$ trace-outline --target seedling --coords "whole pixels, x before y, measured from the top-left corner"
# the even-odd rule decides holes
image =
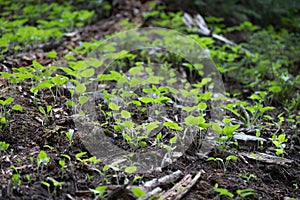
[[[73,138],[74,130],[72,129],[70,129],[66,132],[65,133],[69,141],[69,146],[71,146],[73,142]]]
[[[217,161],[219,164],[220,162],[223,169],[224,173],[226,173],[227,167],[229,163],[230,160],[235,161],[237,160],[237,157],[232,155],[226,157],[226,161],[224,163],[223,159],[219,158],[217,158],[211,157],[206,160],[209,161]]]
[[[54,196],[56,196],[57,190],[57,188],[62,186],[64,183],[65,182],[61,182],[57,181],[54,179],[50,177],[47,177],[47,180],[51,181],[54,187],[54,192],[53,190]]]
[[[48,123],[49,121],[49,116],[51,109],[52,111],[52,106],[48,105],[46,107],[46,112],[42,106],[39,106],[38,108],[41,114],[42,113],[43,114],[45,118],[45,122]]]
[[[43,170],[43,165],[47,165],[50,160],[50,157],[48,157],[46,152],[42,150],[41,150],[38,155],[37,160],[37,169],[39,169],[42,163],[42,168]]]
[[[0,141],[0,152],[3,151],[7,150],[9,148],[10,144],[6,143],[7,142]]]
[[[94,189],[88,189],[91,191],[101,199],[105,199],[106,195],[105,196],[105,192],[108,187],[109,186],[99,186]]]
[[[22,181],[21,183],[21,171],[17,169],[14,165],[11,165],[11,167],[15,172],[12,176],[13,187],[15,188],[20,185],[21,185]]]
[[[281,134],[278,136],[275,135],[275,133],[272,137],[272,142],[276,147],[277,148],[276,151],[276,155],[279,156],[283,156],[284,154],[284,150],[286,146],[286,144],[283,144],[289,140],[287,139],[285,134]]]
[[[234,134],[234,131],[240,127],[240,125],[230,125],[230,121],[232,120],[224,118],[223,121],[226,125],[222,129],[219,123],[212,123],[212,127],[213,131],[219,136],[216,139],[217,141],[221,143],[221,148],[226,149],[232,142],[230,141],[232,138]]]
[[[219,184],[217,182],[214,187],[214,191],[218,193],[222,196],[222,195],[225,196],[232,198],[234,197],[234,194],[228,191],[227,189],[223,188],[219,188]]]

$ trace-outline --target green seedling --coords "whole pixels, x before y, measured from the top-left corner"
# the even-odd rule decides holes
[[[64,169],[66,165],[65,161],[63,160],[59,160],[59,164],[61,167],[62,172],[61,176],[62,178],[65,172],[65,169]]]
[[[243,199],[250,196],[254,195],[256,193],[254,189],[250,188],[245,188],[247,189],[240,189],[236,190],[237,195]]]
[[[41,114],[42,113],[44,115],[45,121],[47,124],[49,121],[49,115],[52,109],[52,106],[51,105],[47,105],[46,107],[46,111],[42,106],[39,106],[38,108]]]
[[[21,183],[21,171],[17,169],[14,165],[9,166],[15,171],[13,172],[15,172],[12,176],[13,187],[15,188],[20,185],[21,185],[22,181]]]
[[[135,197],[140,198],[144,197],[146,194],[146,192],[140,188],[136,187],[133,187],[131,190]]]
[[[235,130],[236,130],[240,127],[239,123],[238,125],[230,125],[230,119],[226,119],[227,118],[223,119],[223,121],[226,125],[222,129],[219,123],[212,123],[212,130],[216,133],[218,137],[217,136],[216,140],[221,143],[221,148],[225,149],[228,148],[229,145],[232,144],[231,140],[234,135]]]
[[[226,173],[228,164],[229,164],[230,160],[235,161],[237,160],[237,157],[232,155],[228,156],[227,156],[225,160],[226,160],[224,163],[224,160],[220,158],[216,158],[212,157],[208,158],[207,161],[214,161],[218,162],[222,166],[224,173]]]
[[[51,181],[51,183],[52,183],[54,187],[54,191],[53,192],[54,196],[56,196],[57,190],[57,188],[63,186],[61,185],[65,184],[65,182],[61,182],[57,181],[53,178],[51,177],[47,177],[47,181]]]
[[[277,136],[274,134],[272,137],[272,142],[276,147],[277,148],[276,151],[276,155],[279,156],[283,156],[284,154],[284,150],[286,146],[287,145],[283,143],[285,143],[289,140],[287,139],[285,134],[281,134]]]
[[[73,138],[74,130],[73,129],[69,129],[67,133],[66,131],[65,134],[69,141],[69,146],[71,146],[73,142]]]
[[[0,152],[2,151],[6,151],[9,147],[11,145],[5,142],[1,141],[0,141]]]
[[[37,169],[39,169],[42,164],[42,166],[41,170],[43,170],[43,165],[47,165],[49,163],[50,159],[50,157],[48,157],[46,152],[42,150],[41,150],[38,155],[37,160]]]
[[[3,126],[8,123],[7,118],[9,115],[9,111],[10,111],[9,107],[10,105],[14,100],[14,98],[13,98],[9,96],[8,96],[6,100],[0,100],[0,128],[1,130]]]
[[[217,182],[214,187],[214,191],[218,193],[222,196],[222,195],[225,196],[230,197],[228,198],[233,198],[234,196],[235,195],[227,190],[228,189],[223,188],[219,188],[219,184]]]
[[[99,186],[94,189],[88,189],[91,191],[101,199],[105,199],[106,195],[105,196],[105,192],[108,187],[109,186]]]

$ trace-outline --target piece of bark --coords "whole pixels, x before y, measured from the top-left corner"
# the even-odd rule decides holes
[[[254,153],[250,153],[242,152],[243,153],[238,153],[245,157],[249,159],[255,160],[266,163],[270,164],[285,165],[291,164],[295,161],[292,160],[280,157],[267,154],[258,152]]]
[[[201,176],[202,173],[206,173],[202,170],[200,170],[195,176],[193,179],[191,174],[186,175],[183,179],[166,192],[162,194],[162,199],[172,199],[178,200],[182,199],[187,192],[192,188]]]
[[[156,178],[145,183],[143,186],[145,189],[150,190],[161,185],[169,184],[170,183],[175,181],[181,177],[183,173],[181,172],[183,171],[178,170],[172,173],[173,174],[167,175],[165,176],[160,178]]]

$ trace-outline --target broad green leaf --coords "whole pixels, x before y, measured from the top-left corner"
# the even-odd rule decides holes
[[[146,104],[149,103],[154,102],[154,99],[149,97],[143,97],[139,99],[141,102]]]
[[[139,85],[139,84],[143,84],[144,80],[141,78],[132,78],[129,82],[130,87],[135,87]]]
[[[95,188],[96,193],[100,193],[99,194],[100,197],[104,196],[104,194],[105,192],[108,187],[109,186],[99,186]]]
[[[140,198],[140,197],[144,197],[146,194],[147,193],[143,190],[137,187],[133,187],[131,190],[135,197]]]
[[[22,111],[23,109],[21,105],[17,104],[12,107],[13,110]]]
[[[129,72],[131,75],[135,75],[141,72],[144,68],[141,66],[137,66],[139,67],[134,67],[130,68]]]
[[[177,139],[177,136],[173,136],[175,137],[170,138],[169,142],[172,143],[176,143]]]
[[[95,72],[93,68],[89,68],[91,69],[87,69],[81,72],[80,71],[80,76],[86,78],[92,77],[93,76]]]
[[[84,85],[80,83],[79,82],[76,86],[75,91],[79,93],[83,93],[87,90],[86,89],[85,85]]]
[[[198,104],[198,108],[203,111],[203,109],[204,111],[207,107],[206,103],[205,103],[202,102]]]
[[[108,105],[111,110],[115,110],[115,111],[119,110],[119,106],[116,104],[112,102],[110,102],[109,105]]]
[[[170,128],[171,129],[175,130],[179,130],[180,131],[184,129],[176,123],[174,122],[164,122],[164,124],[163,125]]]
[[[34,68],[41,70],[41,71],[45,69],[42,65],[35,60],[33,60],[32,65]]]
[[[240,127],[240,126],[238,123],[237,125],[227,126],[226,126],[223,128],[223,132],[226,136],[231,137],[233,136],[234,131]]]
[[[130,112],[126,111],[127,110],[123,110],[122,109],[121,114],[122,117],[127,119],[131,117],[131,116]]]
[[[195,117],[191,115],[189,115],[189,116],[185,118],[185,124],[188,126],[198,126],[199,122],[197,118],[198,117]]]
[[[148,133],[149,133],[156,128],[160,127],[159,126],[160,122],[152,122],[146,125],[147,134]]]
[[[125,168],[125,172],[129,174],[131,174],[135,172],[136,172],[137,167],[135,166],[129,166]]]
[[[45,56],[48,58],[56,58],[57,54],[57,52],[55,51],[50,51],[52,52],[47,52],[49,53]]]
[[[85,104],[88,100],[89,98],[86,96],[80,96],[79,99],[80,106],[81,105]]]
[[[214,130],[217,134],[221,135],[219,134],[222,134],[223,129],[221,127],[219,123],[214,123],[213,121],[212,126],[213,132]]]

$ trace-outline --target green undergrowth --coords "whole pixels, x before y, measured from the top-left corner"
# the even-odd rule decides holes
[[[215,63],[225,83],[239,86],[227,91],[227,97],[223,97],[224,104],[219,107],[225,113],[220,120],[209,120],[213,102],[221,100],[214,98],[212,92],[205,90],[213,85],[211,77],[203,77],[202,64],[193,65],[180,56],[169,52],[152,49],[155,53],[150,54],[151,49],[130,52],[126,51],[117,52],[112,44],[108,44],[103,40],[93,40],[89,42],[83,42],[77,47],[66,47],[73,53],[63,56],[65,65],[43,65],[34,60],[30,66],[16,68],[12,68],[12,73],[0,72],[1,78],[6,79],[12,88],[25,85],[29,87],[24,89],[33,97],[31,104],[42,115],[42,126],[47,127],[53,126],[52,111],[57,105],[66,107],[82,116],[88,115],[84,109],[93,105],[101,119],[92,123],[102,128],[107,136],[127,150],[140,151],[152,149],[164,149],[168,158],[182,137],[191,137],[197,149],[201,147],[201,142],[207,130],[211,129],[215,134],[214,142],[221,150],[238,149],[239,145],[233,136],[246,130],[254,131],[257,137],[268,137],[273,147],[269,152],[281,157],[285,157],[289,138],[285,128],[288,124],[290,130],[297,130],[300,125],[300,94],[299,56],[300,47],[298,34],[289,32],[284,29],[278,31],[271,27],[264,29],[249,22],[245,22],[233,27],[225,27],[222,19],[214,17],[206,17],[210,26],[215,26],[214,32],[225,36],[239,32],[246,32],[247,41],[236,46],[222,45],[212,38],[199,36],[183,26],[182,12],[170,13],[158,12],[154,11],[143,14],[153,25],[170,28],[184,33],[197,42],[208,52]],[[3,56],[8,50],[21,48],[28,43],[47,41],[51,36],[55,39],[62,37],[63,32],[88,24],[92,19],[94,12],[87,10],[77,10],[70,4],[53,3],[49,5],[41,4],[33,5],[29,3],[11,4],[0,0],[0,5],[6,5],[0,19],[0,29],[1,33],[0,46]],[[101,177],[100,186],[90,190],[96,195],[102,198],[107,197],[107,185],[114,183],[120,184],[124,183],[135,184],[141,177],[135,174],[138,163],[127,165],[112,164],[96,168],[96,164],[101,161],[85,152],[78,152],[73,158],[61,152],[57,167],[61,168],[61,174],[55,178],[43,176],[38,180],[50,195],[56,196],[60,188],[64,187],[68,184],[64,177],[68,167],[79,163],[95,172]],[[10,118],[14,112],[25,113],[22,105],[14,104],[14,97],[8,96],[0,100],[0,127],[1,133],[9,130]],[[28,158],[39,174],[44,171],[51,160],[50,153],[54,148],[46,144],[36,157]],[[212,190],[220,195],[231,197],[244,198],[255,194],[255,190],[249,188],[230,191],[216,184]],[[35,182],[29,175],[25,177],[17,167],[11,166],[13,170],[12,181],[15,189],[23,183]],[[220,169],[225,173],[233,162],[237,162],[238,156],[230,155],[225,158],[208,158],[207,161],[217,162]],[[99,47],[107,55],[97,59],[89,58],[84,61],[76,59],[79,55],[84,56]],[[74,143],[74,129],[60,132],[71,147]],[[91,98],[89,91],[92,82],[97,82],[102,91]],[[238,177],[248,182],[256,180],[256,176],[245,171]],[[10,146],[6,141],[0,141],[0,152],[8,153]],[[110,59],[114,59],[109,68],[96,74]],[[145,192],[136,188],[131,191],[138,197],[144,196]],[[129,29],[135,26],[126,20],[119,24]],[[181,99],[186,98],[195,99],[190,105],[185,105]],[[46,94],[51,96],[53,101],[46,103],[42,99]],[[57,52],[52,51],[46,56],[56,58]],[[271,128],[270,136],[264,136],[264,130]],[[159,62],[160,75],[153,70]],[[136,35],[135,40],[142,42],[146,39]],[[88,181],[93,180],[93,176],[86,174]],[[106,36],[106,39],[113,38],[113,34]],[[259,150],[264,148],[263,144],[259,144]],[[160,12],[165,8],[159,7]],[[68,91],[61,89],[67,87]],[[68,97],[61,101],[64,96]]]
[[[23,50],[29,48],[32,43],[42,43],[47,41],[52,38],[57,40],[61,38],[65,32],[70,32],[75,28],[90,24],[94,17],[96,19],[95,13],[96,9],[93,8],[100,8],[103,12],[110,9],[110,5],[102,1],[95,1],[85,4],[79,0],[73,2],[63,1],[59,2],[43,3],[43,1],[18,1],[17,3],[13,1],[0,1],[1,11],[0,16],[0,59],[10,50],[14,51]],[[86,9],[82,9],[83,6]],[[102,13],[96,13],[99,15]]]

